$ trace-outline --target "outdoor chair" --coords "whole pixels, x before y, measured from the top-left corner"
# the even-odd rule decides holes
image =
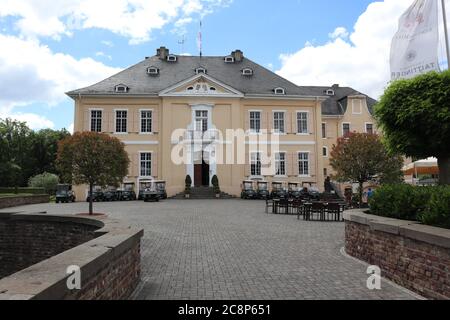
[[[319,202],[313,202],[311,209],[313,218],[315,213],[316,214],[318,215],[318,220],[321,221],[325,221],[325,207],[323,203]]]
[[[267,214],[269,214],[271,211],[273,214],[274,210],[274,201],[271,199],[266,199],[266,209],[265,209]],[[269,210],[270,208],[270,212]]]
[[[334,221],[340,221],[341,215],[341,205],[338,203],[329,203],[326,210],[328,218],[331,216],[332,216]]]
[[[289,214],[290,208],[290,203],[288,199],[286,198],[284,198],[280,200],[279,205],[279,209],[283,209],[283,213],[285,214]]]

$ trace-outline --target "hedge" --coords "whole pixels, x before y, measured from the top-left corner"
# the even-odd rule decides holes
[[[370,214],[404,220],[417,221],[422,223],[428,225],[450,229],[450,186],[426,187],[417,187],[404,184],[399,185],[387,185],[377,189],[369,202],[370,208]]]
[[[42,195],[46,194],[45,190],[42,188],[18,188],[17,190],[19,194],[25,194]],[[0,188],[0,194],[14,194],[16,193],[16,189],[14,188]]]

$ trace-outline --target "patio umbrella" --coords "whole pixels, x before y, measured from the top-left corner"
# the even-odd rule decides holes
[[[439,174],[438,160],[435,158],[428,158],[428,159],[417,161],[408,165],[404,166],[402,170],[405,175],[416,175],[416,176],[420,174],[423,175],[435,175]]]

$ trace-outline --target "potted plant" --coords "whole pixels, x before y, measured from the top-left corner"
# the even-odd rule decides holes
[[[190,198],[191,192],[192,180],[190,176],[188,175],[187,174],[185,181],[185,198],[188,199]]]
[[[212,183],[215,195],[216,195],[216,198],[220,198],[221,190],[220,190],[218,177],[215,174],[212,179]]]

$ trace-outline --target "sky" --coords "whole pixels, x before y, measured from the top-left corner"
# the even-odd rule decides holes
[[[299,85],[327,85],[338,84],[352,87],[375,98],[379,98],[389,81],[389,50],[392,38],[397,29],[399,17],[414,0],[282,0],[59,0],[0,0],[0,118],[8,117],[24,121],[33,129],[52,128],[73,128],[74,103],[64,92],[94,84],[156,53],[156,48],[165,45],[172,53],[198,55],[197,37],[202,19],[203,55],[224,56],[239,48],[245,56]]]

